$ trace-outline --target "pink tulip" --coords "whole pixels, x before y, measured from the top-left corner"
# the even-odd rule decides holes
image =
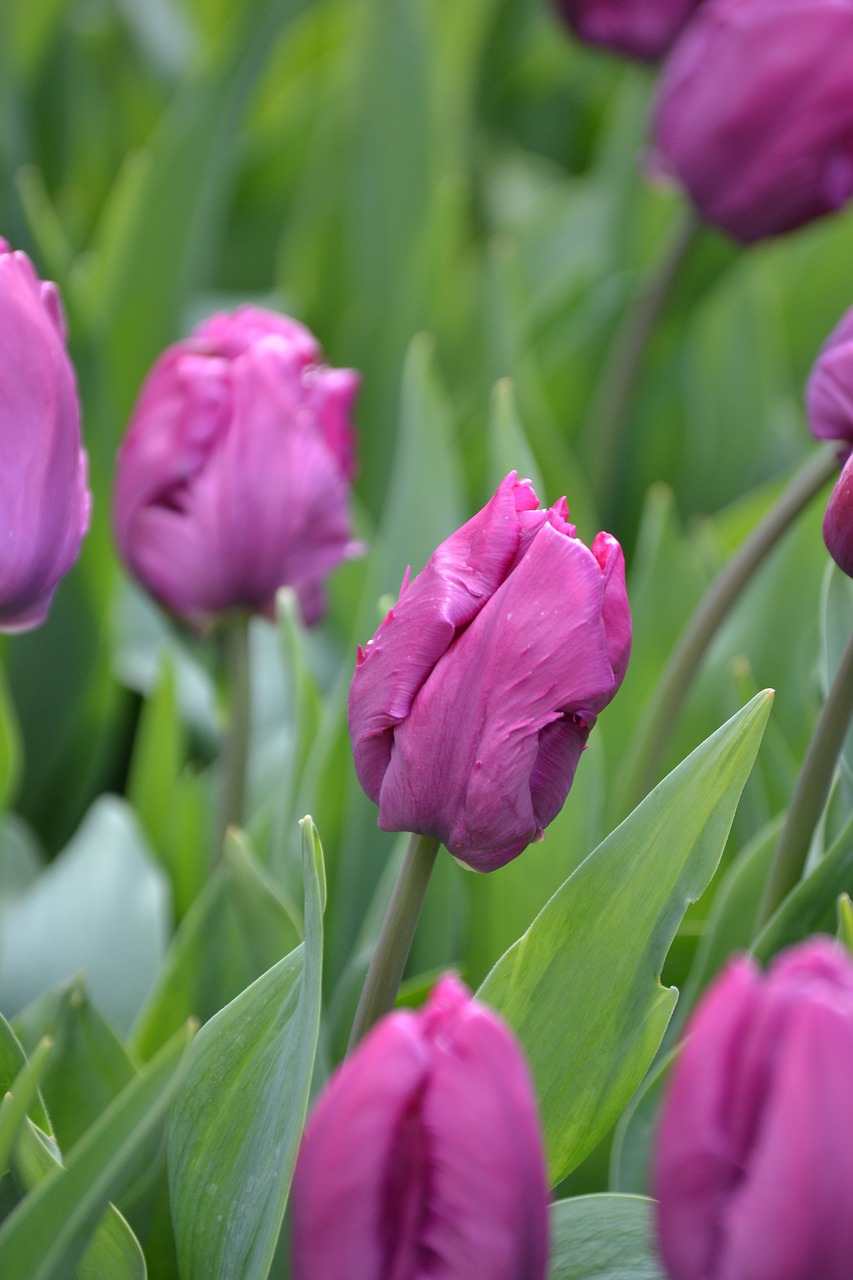
[[[87,485],[87,457],[81,446],[80,414],[74,370],[67,352],[65,327],[58,290],[53,283],[40,281],[26,253],[14,251],[0,238],[0,347],[3,361],[0,376],[0,448],[2,452],[2,476],[0,480],[0,533],[4,549],[0,565],[0,630],[12,632],[33,628],[45,620],[57,583],[75,561],[88,526],[91,500]]]
[[[651,168],[673,175],[687,190],[700,213],[740,242],[747,243],[791,230],[844,206],[853,194],[853,2],[847,0],[705,0],[672,51],[662,74],[653,129],[656,154]]]
[[[849,1140],[853,1116],[853,964],[845,950],[828,938],[815,938],[778,956],[765,976],[747,957],[733,961],[705,996],[689,1023],[687,1039],[675,1066],[660,1125],[654,1171],[660,1250],[671,1280],[849,1280],[853,1255],[853,1146]]]
[[[293,1182],[293,1280],[533,1280],[543,1280],[547,1270],[548,1228],[546,1171],[532,1087],[521,1051],[503,1022],[486,1006],[477,1002],[454,976],[441,978],[423,1010],[394,1012],[381,1020],[333,1076],[311,1115],[303,1139]]]
[[[642,59],[656,59],[670,47],[701,0],[556,0],[556,8],[581,41],[606,47],[631,57]]]
[[[542,511],[529,481],[518,481],[514,472],[506,477],[487,506],[437,548],[423,571],[411,583],[404,581],[400,598],[358,658],[349,696],[349,723],[357,775],[368,796],[379,805],[379,826],[387,830],[407,830],[439,838],[453,855],[477,870],[491,870],[515,857],[541,834],[563,806],[591,728],[622,682],[630,652],[631,626],[621,547],[609,534],[599,532],[590,549],[577,537],[564,500]]]
[[[118,546],[131,571],[164,606],[202,628],[235,609],[272,615],[277,588],[287,585],[297,589],[306,621],[315,621],[324,611],[323,580],[330,570],[357,549],[349,533],[348,500],[354,461],[350,414],[359,379],[353,371],[332,369],[320,363],[320,347],[308,330],[292,319],[246,305],[231,313],[214,315],[160,357],[147,377],[118,456],[113,511]]]

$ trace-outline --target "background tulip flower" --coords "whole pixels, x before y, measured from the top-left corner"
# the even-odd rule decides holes
[[[845,465],[829,499],[823,525],[824,539],[832,557],[844,572],[853,577],[853,469],[850,465],[850,454],[853,447],[853,308],[843,316],[826,341],[810,374],[806,392],[807,413],[812,434],[819,439],[837,440],[842,444],[841,455]]]
[[[847,953],[830,939],[815,938],[777,957],[766,976],[746,957],[733,961],[703,999],[691,1021],[664,1106],[658,1139],[654,1177],[661,1254],[673,1280],[849,1280],[853,1253],[853,1148],[849,1139],[853,1117],[853,966]]]
[[[580,39],[587,43],[603,46],[632,57],[643,59],[656,59],[669,48],[701,0],[557,0],[557,10]]]
[[[548,1246],[547,1181],[534,1095],[522,1053],[505,1025],[488,1007],[476,1001],[456,978],[448,974],[437,983],[426,1006],[417,1012],[398,1011],[382,1019],[335,1074],[315,1108],[304,1133],[293,1184],[293,1280],[427,1280],[539,1280],[546,1275]]]
[[[622,682],[630,652],[631,626],[621,547],[610,535],[600,532],[589,549],[577,537],[564,500],[543,511],[531,486],[511,472],[487,505],[434,552],[425,568],[411,583],[404,581],[399,600],[364,650],[360,651],[349,697],[349,722],[357,775],[368,796],[378,804],[382,829],[411,831],[440,839],[454,856],[478,870],[492,870],[513,858],[541,834],[562,807],[591,728]]]
[[[0,348],[3,354],[0,375],[0,448],[3,452],[0,479],[0,520],[3,554],[0,564],[0,631],[21,631],[43,623],[58,582],[76,560],[89,520],[91,499],[87,486],[87,457],[81,446],[80,414],[74,370],[67,353],[65,327],[58,290],[53,283],[40,281],[26,253],[14,251],[0,238]]]
[[[324,575],[357,548],[350,538],[348,515],[349,480],[354,466],[353,433],[349,417],[358,384],[358,374],[321,365],[319,345],[306,328],[290,318],[246,305],[231,313],[212,316],[162,355],[146,378],[127,435],[118,454],[113,511],[118,546],[131,571],[163,605],[201,627],[234,610],[272,614],[277,589],[287,584],[297,590],[306,621],[316,621],[324,610]]]
[[[743,244],[785,232],[842,207],[853,194],[853,97],[848,90],[853,78],[853,4],[846,0],[706,0],[667,59],[661,82],[654,121],[655,156],[651,167],[675,177],[684,185],[701,214]]]

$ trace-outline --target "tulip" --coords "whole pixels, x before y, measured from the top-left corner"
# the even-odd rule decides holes
[[[145,381],[117,461],[113,520],[119,549],[132,572],[162,605],[202,629],[235,610],[272,615],[277,590],[286,584],[296,589],[306,621],[315,622],[324,611],[323,580],[331,569],[358,549],[350,537],[347,507],[354,460],[350,413],[359,382],[356,373],[321,365],[319,345],[307,329],[290,318],[246,305],[231,313],[214,315],[160,357]]]
[[[293,1179],[293,1280],[480,1280],[543,1280],[547,1269],[548,1229],[546,1171],[532,1087],[521,1051],[503,1022],[450,974],[438,981],[425,1008],[392,1013],[380,1021],[334,1075],[317,1104],[305,1130]]]
[[[709,0],[700,8],[671,53],[662,75],[653,127],[655,148],[651,169],[673,176],[686,188],[701,214],[743,244],[786,232],[843,206],[853,194],[853,96],[848,89],[853,79],[853,4],[845,0]]]
[[[654,1168],[660,1250],[671,1280],[850,1280],[853,1251],[853,1149],[849,1137],[853,1118],[853,965],[846,951],[828,938],[814,938],[778,956],[765,976],[747,957],[734,960],[710,989],[695,1012],[664,1103]]]
[[[81,446],[80,415],[75,375],[67,352],[64,320],[57,286],[38,278],[27,255],[0,239],[0,347],[4,353],[0,381],[0,436],[3,456],[0,525],[4,550],[0,567],[0,630],[12,632],[33,628],[45,620],[58,582],[75,561],[88,526],[91,500],[87,485],[87,457]]]
[[[558,11],[580,40],[590,44],[600,45],[632,57],[642,59],[656,59],[670,47],[701,0],[556,0]]]
[[[349,696],[349,723],[357,775],[367,795],[378,805],[381,829],[406,830],[439,839],[456,858],[477,870],[490,870],[509,861],[540,837],[565,802],[582,751],[598,714],[618,690],[629,659],[631,628],[621,547],[609,534],[599,532],[590,549],[575,535],[564,499],[543,511],[531,486],[511,472],[484,509],[437,548],[422,572],[410,583],[405,579],[399,600],[359,656]]]
[[[853,308],[847,311],[826,341],[811,372],[807,385],[806,400],[810,429],[815,438],[844,441],[849,448],[853,447]]]

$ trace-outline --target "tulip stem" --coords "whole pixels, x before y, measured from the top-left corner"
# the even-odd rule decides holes
[[[373,952],[351,1032],[349,1047],[350,1052],[375,1022],[393,1008],[411,947],[440,842],[432,837],[412,834]]]
[[[230,825],[242,825],[244,814],[246,778],[251,724],[251,684],[249,630],[249,614],[241,614],[230,620],[225,633],[225,661],[227,677],[227,721],[223,736],[220,790],[220,809],[216,843],[216,858],[221,857],[226,833]]]
[[[794,478],[718,575],[698,605],[678,641],[632,745],[630,759],[625,771],[626,780],[620,812],[627,812],[639,803],[658,780],[663,759],[684,701],[711,642],[745,587],[784,533],[838,469],[837,447],[832,447],[818,452]]]
[[[773,859],[758,913],[756,929],[760,930],[799,881],[805,865],[813,835],[828,798],[837,762],[853,717],[853,635],[847,644],[820,715],[803,764]]]
[[[593,443],[591,463],[591,479],[605,528],[610,526],[618,498],[619,485],[613,479],[621,474],[630,407],[650,342],[684,263],[703,225],[693,209],[688,207],[680,218],[660,260],[656,263],[640,291],[629,305],[617,330],[598,379],[589,416],[589,436]]]

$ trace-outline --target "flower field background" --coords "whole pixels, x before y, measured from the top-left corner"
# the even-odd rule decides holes
[[[405,848],[405,836],[381,830],[353,769],[346,705],[357,653],[434,549],[486,503],[510,470],[530,479],[544,508],[564,495],[583,542],[607,529],[624,548],[634,644],[622,686],[590,735],[567,802],[539,841],[499,870],[478,876],[439,854],[406,967],[399,1002],[420,1007],[439,975],[453,968],[516,1032],[535,1083],[552,1188],[550,1280],[665,1276],[651,1237],[649,1155],[667,1064],[690,1008],[733,952],[750,947],[762,963],[816,931],[853,934],[842,894],[853,893],[850,739],[801,881],[758,928],[759,904],[788,803],[853,623],[853,586],[831,561],[820,533],[830,478],[769,552],[723,621],[659,751],[650,729],[675,647],[703,596],[803,467],[821,464],[805,418],[804,386],[822,344],[853,300],[853,208],[745,249],[694,218],[684,192],[645,173],[656,69],[579,44],[539,0],[43,0],[11,0],[0,16],[0,234],[60,287],[79,386],[93,504],[90,531],[41,628],[3,638],[0,758],[0,1086],[0,1263],[2,1280],[249,1279],[289,1275],[286,1203],[307,1106],[344,1055],[365,974]],[[277,619],[251,621],[252,722],[244,823],[217,848],[220,741],[229,703],[222,641],[193,634],[149,599],[118,561],[111,515],[115,459],[143,380],[160,353],[212,313],[248,302],[293,316],[315,333],[330,367],[360,372],[352,525],[363,551],[330,574],[326,618],[307,628],[292,592],[279,593]],[[672,266],[672,277],[623,414],[614,411],[634,317]]]

